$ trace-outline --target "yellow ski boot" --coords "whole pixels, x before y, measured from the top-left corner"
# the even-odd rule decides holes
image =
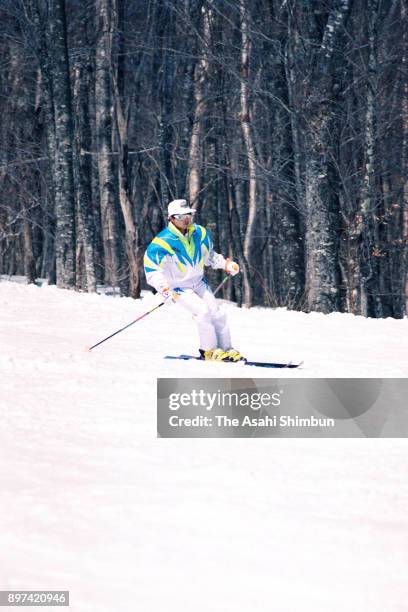
[[[241,353],[235,349],[232,348],[225,352],[228,356],[230,361],[236,362],[241,361],[245,361],[245,359]]]
[[[201,359],[208,361],[231,361],[228,352],[220,348],[213,348],[215,349],[206,350],[200,349]]]

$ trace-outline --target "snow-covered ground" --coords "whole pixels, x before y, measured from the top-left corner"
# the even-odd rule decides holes
[[[162,355],[197,352],[195,324],[175,307],[164,307],[88,354],[84,349],[136,318],[156,301],[150,294],[138,301],[2,282],[0,291],[0,589],[70,589],[73,612],[172,612],[177,610],[235,612],[248,611],[401,612],[408,609],[408,526],[407,441],[403,439],[300,440],[296,439],[156,439],[156,377],[270,377],[275,371],[249,369],[242,365],[165,361]],[[279,370],[279,377],[408,377],[408,320],[374,320],[342,314],[322,315],[262,309],[242,310],[227,304],[235,346],[252,360],[305,361],[302,370]]]

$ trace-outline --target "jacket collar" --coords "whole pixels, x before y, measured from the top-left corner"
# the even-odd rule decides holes
[[[191,224],[188,229],[186,234],[185,235],[181,233],[175,225],[170,221],[169,221],[168,225],[168,229],[179,238],[183,240],[189,239],[196,229],[196,225],[195,224]]]

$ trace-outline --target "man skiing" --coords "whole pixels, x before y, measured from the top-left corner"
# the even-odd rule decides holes
[[[183,198],[171,201],[168,208],[168,226],[157,235],[148,246],[144,258],[144,264],[147,282],[168,302],[173,302],[191,313],[197,324],[200,341],[200,354],[202,359],[217,361],[238,361],[244,359],[238,351],[232,348],[229,328],[225,311],[221,310],[204,276],[204,266],[209,266],[215,269],[223,269],[232,276],[239,272],[239,264],[214,252],[211,233],[202,226],[193,223],[194,211]]]

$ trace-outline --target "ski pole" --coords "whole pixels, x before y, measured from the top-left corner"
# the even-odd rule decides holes
[[[146,312],[136,319],[124,327],[116,331],[110,335],[92,346],[88,347],[85,349],[89,352],[93,349],[114,336],[123,331],[134,324],[153,312],[154,311],[164,305],[164,301],[150,310]]]
[[[216,294],[221,288],[228,279],[232,277],[229,275],[227,275],[217,287],[214,291],[213,293],[215,297]]]
[[[135,320],[118,330],[113,333],[92,346],[85,348],[89,352],[101,344],[123,331],[145,317],[160,307],[164,305],[164,301],[150,310],[143,314]],[[227,275],[214,291],[214,296],[223,285],[230,277]]]

